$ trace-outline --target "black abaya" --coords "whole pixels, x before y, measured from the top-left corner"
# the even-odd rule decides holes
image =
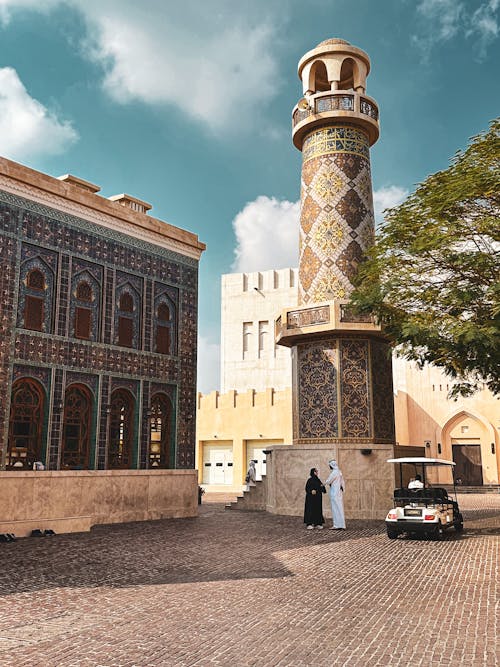
[[[306,493],[304,516],[304,524],[316,526],[321,525],[325,522],[322,510],[322,494],[326,491],[320,479],[316,475],[312,475],[307,481],[305,489]],[[315,490],[315,494],[311,492]]]

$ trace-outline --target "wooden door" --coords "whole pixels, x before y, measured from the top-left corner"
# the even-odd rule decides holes
[[[453,444],[453,459],[456,464],[454,472],[457,483],[468,486],[480,486],[483,484],[481,452],[480,445],[462,444]]]

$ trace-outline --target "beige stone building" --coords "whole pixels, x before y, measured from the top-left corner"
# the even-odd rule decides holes
[[[298,303],[298,289],[294,269],[285,270],[224,275],[222,279],[221,377],[225,391],[198,396],[197,447],[197,463],[200,483],[215,490],[242,490],[249,460],[256,460],[258,475],[265,473],[266,447],[277,444],[292,444],[292,374],[290,349],[274,345],[274,322],[282,309]],[[395,357],[393,363],[396,440],[398,444],[425,447],[427,455],[456,460],[458,476],[466,485],[498,484],[500,467],[500,415],[498,399],[485,389],[469,398],[449,400],[450,380],[434,367],[418,370],[415,365]],[[268,334],[259,338],[262,323],[266,323]]]

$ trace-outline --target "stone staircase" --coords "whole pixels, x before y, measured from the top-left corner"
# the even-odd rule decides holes
[[[226,510],[261,511],[266,510],[267,498],[267,481],[265,476],[263,475],[261,480],[258,480],[247,489],[243,491],[243,495],[239,495],[234,502],[227,503],[225,507]]]

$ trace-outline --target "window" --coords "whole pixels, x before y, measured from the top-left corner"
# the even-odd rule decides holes
[[[132,296],[126,292],[121,295],[119,305],[120,311],[125,312],[132,313],[134,309],[134,305]]]
[[[126,347],[133,347],[134,339],[134,319],[133,315],[134,309],[134,300],[131,294],[127,292],[121,294],[119,301],[118,328],[118,345]]]
[[[42,434],[44,415],[45,395],[42,386],[35,380],[24,378],[15,382],[12,389],[6,464],[6,469],[32,469],[33,463],[42,460]]]
[[[46,286],[44,277],[42,272],[38,269],[34,269],[29,272],[27,276],[27,286],[31,289],[42,291],[44,290]]]
[[[252,331],[253,322],[243,322],[243,359],[248,358],[251,348],[251,343]]]
[[[77,338],[89,340],[91,339],[92,320],[92,313],[91,309],[87,308],[80,307],[76,307],[75,312],[75,322],[74,327],[75,337]]]
[[[119,316],[118,321],[118,345],[126,347],[133,347],[133,340],[134,326],[133,319],[121,316]]]
[[[91,393],[88,388],[82,385],[72,385],[66,389],[64,408],[61,465],[62,469],[87,469],[89,465],[91,426],[92,402],[93,404]]]
[[[156,342],[156,352],[164,354],[171,354],[172,344],[171,346],[172,330],[172,321],[170,307],[165,303],[160,303],[157,310]]]
[[[132,462],[133,430],[135,403],[133,396],[126,389],[118,389],[112,393],[111,402],[108,443],[108,463],[107,467],[110,469],[126,469],[131,467]]]
[[[269,323],[268,321],[259,321],[259,357],[262,357],[267,348],[268,335]]]
[[[86,282],[82,282],[77,286],[76,295],[77,299],[81,301],[88,302],[92,302],[92,289],[90,285]]]
[[[92,337],[92,307],[93,297],[94,297],[91,285],[86,281],[82,281],[77,285],[76,292],[76,300],[81,303],[75,307],[74,326],[74,337],[81,339],[90,340]],[[84,306],[81,304],[89,304],[88,306]]]
[[[39,295],[26,294],[25,298],[24,319],[24,328],[37,331],[43,331],[44,315],[44,303],[45,295],[41,294]],[[46,282],[43,273],[38,269],[33,269],[26,275],[26,285],[29,290],[33,292],[43,293],[46,288]]]
[[[149,468],[167,468],[174,467],[171,460],[172,420],[172,408],[170,400],[165,394],[157,394],[152,397],[151,406],[150,433],[149,454],[148,458]]]
[[[32,296],[27,294],[25,298],[24,323],[24,328],[36,331],[43,331],[44,313],[44,298]]]

